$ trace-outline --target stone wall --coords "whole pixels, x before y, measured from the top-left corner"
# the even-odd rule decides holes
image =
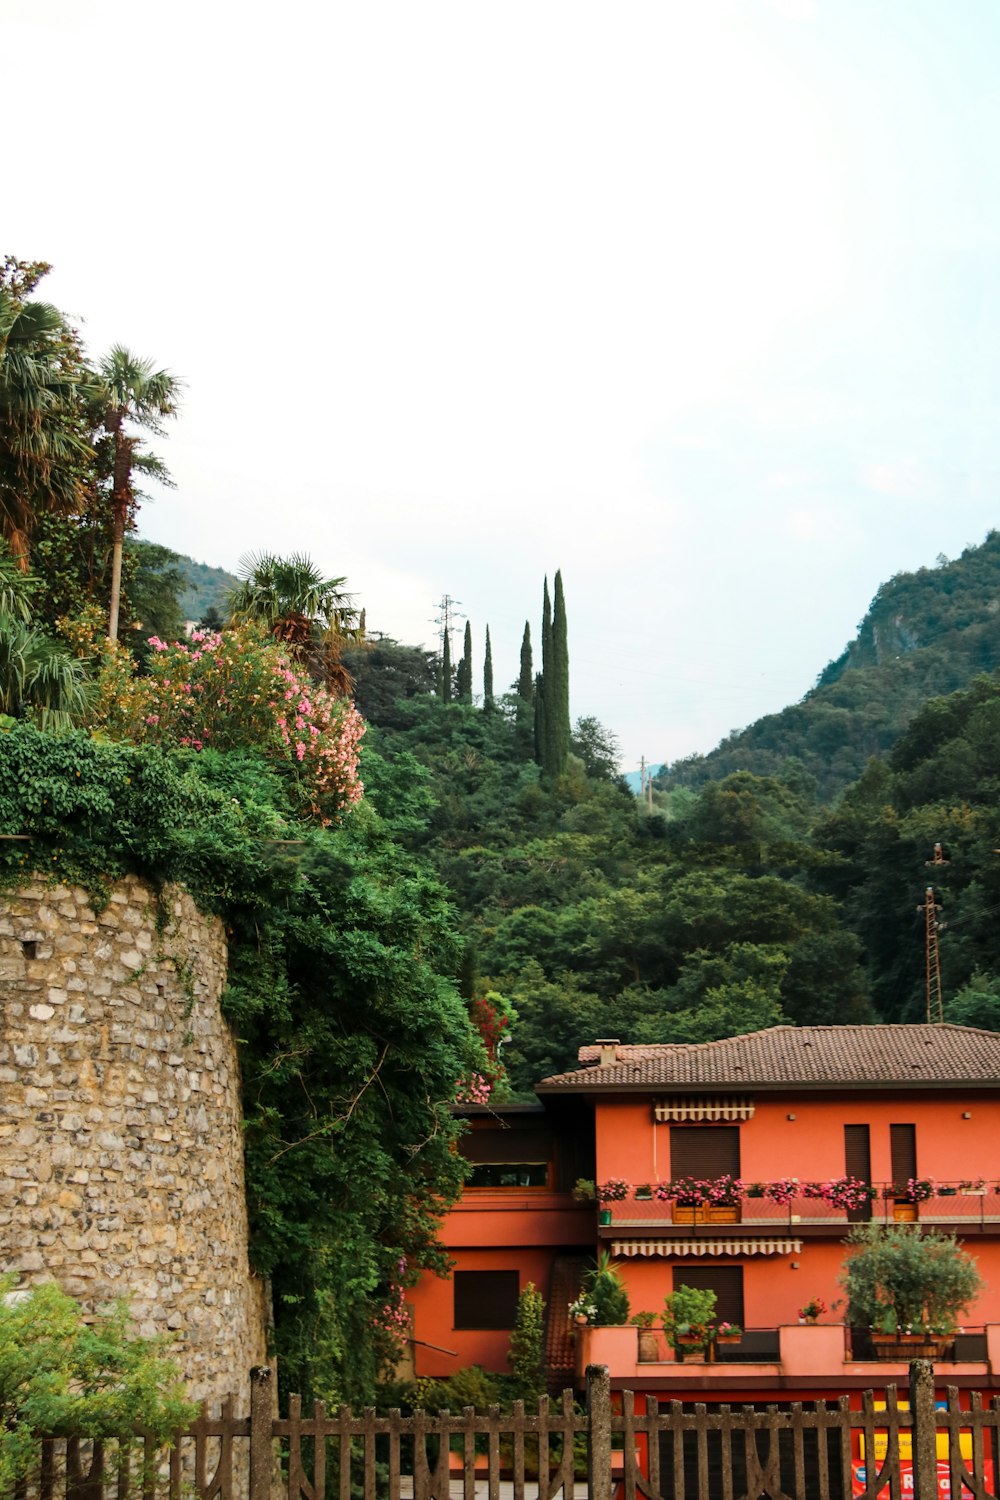
[[[248,1267],[239,1077],[235,1043],[218,1005],[226,974],[227,946],[221,922],[202,916],[184,891],[172,886],[159,898],[135,877],[113,886],[107,906],[97,913],[82,890],[34,883],[15,892],[0,892],[0,1265],[21,1273],[21,1285],[54,1280],[91,1310],[113,1297],[126,1296],[142,1334],[172,1333],[192,1397],[213,1400],[232,1391],[246,1410],[249,1367],[265,1358],[264,1298]]]

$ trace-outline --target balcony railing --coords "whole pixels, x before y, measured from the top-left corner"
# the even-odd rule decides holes
[[[1000,1185],[991,1183],[981,1189],[958,1184],[936,1183],[925,1198],[894,1191],[892,1183],[871,1184],[871,1197],[853,1209],[799,1188],[784,1202],[769,1195],[766,1184],[759,1193],[754,1187],[745,1188],[738,1202],[727,1204],[662,1201],[653,1190],[650,1196],[637,1196],[635,1188],[623,1199],[602,1205],[602,1224],[628,1231],[644,1227],[724,1227],[728,1225],[782,1231],[803,1226],[828,1226],[846,1231],[852,1223],[867,1221],[918,1221],[926,1225],[961,1225],[965,1232],[1000,1225]]]

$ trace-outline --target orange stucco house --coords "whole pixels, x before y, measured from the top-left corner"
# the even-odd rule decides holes
[[[985,1392],[1000,1390],[1000,1035],[949,1024],[776,1028],[703,1045],[628,1046],[610,1040],[580,1049],[578,1070],[542,1080],[533,1105],[464,1108],[470,1128],[461,1145],[472,1166],[462,1201],[447,1215],[442,1236],[455,1262],[450,1280],[427,1276],[411,1293],[415,1372],[443,1377],[472,1362],[502,1372],[518,1293],[532,1280],[547,1299],[547,1374],[554,1387],[581,1377],[586,1363],[608,1364],[614,1388],[719,1401],[813,1399],[904,1379],[907,1359],[872,1344],[868,1330],[845,1328],[839,1277],[851,1224],[868,1219],[906,1219],[955,1232],[977,1261],[987,1286],[959,1333],[936,1357],[947,1383]],[[739,1341],[681,1359],[661,1333],[640,1341],[638,1327],[572,1326],[567,1311],[597,1250],[608,1250],[628,1287],[632,1312],[662,1313],[664,1297],[678,1285],[709,1286],[717,1293],[717,1316],[742,1326]],[[618,1184],[614,1202],[578,1202],[571,1191],[579,1178]],[[696,1203],[672,1187],[679,1179],[739,1185]],[[798,1310],[816,1297],[828,1307],[815,1325],[802,1323]],[[844,1180],[869,1187],[865,1195],[842,1188]]]

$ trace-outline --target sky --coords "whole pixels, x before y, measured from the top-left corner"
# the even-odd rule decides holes
[[[327,575],[346,577],[373,630],[433,646],[441,597],[449,594],[472,625],[477,672],[489,623],[497,687],[514,681],[524,620],[540,635],[542,580],[561,568],[568,602],[572,716],[594,715],[619,737],[623,769],[709,750],[725,734],[800,698],[852,636],[880,582],[978,543],[1000,519],[1000,9],[995,0],[448,0],[199,0],[0,0],[6,120],[19,123],[0,210],[0,251],[53,263],[41,292],[73,317],[95,359],[117,341],[184,378],[183,410],[157,447],[177,482],[141,512],[142,535],[234,572],[245,553],[305,551]]]

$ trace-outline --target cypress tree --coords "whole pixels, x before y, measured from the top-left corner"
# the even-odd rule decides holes
[[[545,768],[545,756],[546,722],[544,681],[542,674],[537,674],[535,679],[534,700],[534,758],[539,765]]]
[[[467,620],[465,628],[463,654],[458,665],[456,681],[458,699],[463,702],[471,703],[473,682],[471,625]]]
[[[484,710],[489,711],[494,707],[494,687],[491,645],[489,626],[487,624],[485,640],[485,650],[483,674],[484,702]]]
[[[565,770],[571,739],[569,696],[569,671],[568,638],[565,602],[561,572],[557,571],[554,581],[554,595],[552,629],[551,667],[546,689],[547,732],[550,744],[550,768],[553,774],[559,775]]]
[[[452,695],[452,674],[450,632],[446,626],[444,631],[442,656],[439,677],[439,696],[444,703],[450,703]]]
[[[552,659],[552,609],[546,575],[543,588],[542,644],[542,672],[536,676],[535,699],[535,759],[547,774],[552,768],[549,717],[547,699]]]
[[[530,703],[533,696],[533,681],[534,683],[530,629],[530,624],[526,620],[520,652],[520,671],[516,690],[519,698],[525,703]]]

